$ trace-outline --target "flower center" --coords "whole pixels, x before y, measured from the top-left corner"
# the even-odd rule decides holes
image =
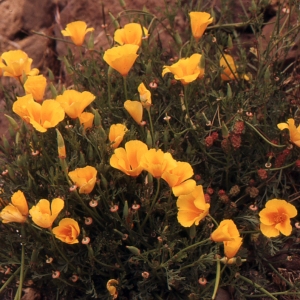
[[[284,222],[286,219],[286,215],[282,213],[278,213],[273,216],[273,220],[276,224]]]

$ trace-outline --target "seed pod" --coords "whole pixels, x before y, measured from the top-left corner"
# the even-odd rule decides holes
[[[126,247],[132,254],[136,255],[140,255],[141,254],[140,249],[136,248],[138,247],[130,246],[126,246]]]

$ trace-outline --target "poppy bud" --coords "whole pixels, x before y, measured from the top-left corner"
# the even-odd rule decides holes
[[[136,255],[140,255],[141,254],[140,249],[137,248],[133,246],[126,246],[126,247],[132,254]]]

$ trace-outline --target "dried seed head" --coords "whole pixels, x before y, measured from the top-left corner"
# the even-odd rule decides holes
[[[90,238],[88,237],[84,237],[81,242],[83,243],[81,244],[89,244],[90,242]]]
[[[149,272],[143,271],[145,272],[141,272],[143,273],[141,274],[143,278],[147,279],[147,277],[148,279],[150,275]]]
[[[53,258],[52,257],[48,257],[46,260],[47,265],[48,264],[51,264],[53,262]]]
[[[72,185],[69,189],[70,192],[72,192],[76,190],[77,189],[77,185]]]
[[[91,225],[93,223],[93,219],[90,217],[86,217],[85,220],[85,224],[87,225]]]
[[[255,205],[253,204],[249,206],[249,209],[253,211],[257,211],[258,209],[259,208]]]
[[[111,212],[117,212],[119,207],[117,206],[119,205],[113,205],[110,209]]]
[[[94,200],[91,200],[89,203],[90,207],[96,207],[98,205],[98,201]]]
[[[133,211],[134,210],[138,210],[140,208],[140,204],[138,204],[134,203],[132,206]]]
[[[74,282],[78,281],[79,277],[79,276],[75,274],[74,273],[70,279],[73,283]]]
[[[52,276],[52,278],[59,278],[60,276],[60,272],[58,271],[53,271]]]
[[[202,285],[206,285],[207,283],[207,279],[203,277],[200,277],[198,281],[199,284]]]

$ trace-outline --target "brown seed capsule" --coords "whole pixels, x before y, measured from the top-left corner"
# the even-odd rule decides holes
[[[59,278],[60,276],[60,272],[58,271],[54,271],[52,274],[52,278]]]

